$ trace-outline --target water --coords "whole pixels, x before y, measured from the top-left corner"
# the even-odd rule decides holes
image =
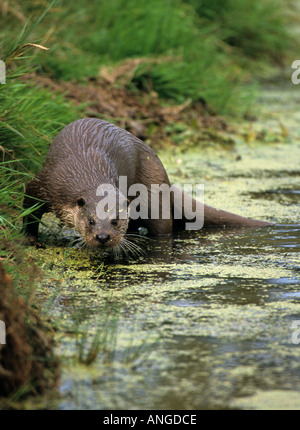
[[[184,232],[169,238],[145,240],[146,256],[113,262],[89,255],[84,251],[49,245],[43,256],[46,271],[40,294],[51,303],[53,316],[58,318],[58,352],[64,356],[75,357],[74,319],[91,334],[84,346],[89,345],[99,326],[102,337],[102,348],[93,363],[87,366],[70,361],[63,369],[59,393],[46,407],[62,409],[271,409],[300,409],[300,229],[299,218],[300,198],[299,163],[300,157],[299,126],[292,122],[290,142],[280,140],[268,144],[250,145],[237,141],[234,152],[216,151],[191,151],[181,154],[160,154],[172,179],[180,177],[200,181],[196,175],[200,173],[205,185],[205,199],[208,204],[246,216],[273,222],[272,226],[260,229],[228,230],[219,229],[196,232]],[[272,134],[276,116],[283,112],[278,107],[281,94],[274,92],[271,123],[263,124]],[[289,128],[292,108],[281,119]],[[260,123],[254,123],[253,130],[259,130]]]
[[[79,366],[65,372],[60,390],[62,397],[58,408],[141,409],[200,409],[252,407],[264,408],[264,397],[260,394],[273,395],[273,406],[281,408],[282,396],[295,408],[295,391],[299,401],[300,373],[300,346],[297,342],[297,326],[292,328],[293,321],[300,322],[300,281],[299,277],[300,225],[280,225],[258,230],[226,234],[214,231],[209,235],[193,234],[189,242],[179,236],[171,242],[156,244],[151,257],[152,263],[129,264],[121,266],[109,267],[95,288],[85,289],[84,295],[94,295],[97,288],[98,297],[110,291],[110,304],[119,303],[121,309],[116,330],[118,339],[114,352],[114,359],[107,365],[100,359],[90,367]],[[253,405],[253,401],[257,396],[258,402]]]

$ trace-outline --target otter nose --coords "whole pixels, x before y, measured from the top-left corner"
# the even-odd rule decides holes
[[[96,240],[100,242],[102,244],[106,243],[110,238],[110,235],[105,233],[101,233],[97,235],[96,236]]]

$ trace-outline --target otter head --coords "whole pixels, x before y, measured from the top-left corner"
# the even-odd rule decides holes
[[[75,206],[72,211],[72,222],[67,223],[73,226],[89,247],[97,248],[110,249],[118,246],[122,240],[127,230],[129,221],[129,214],[127,206],[127,200],[116,187],[110,193],[105,192],[99,199],[94,190],[81,193],[76,200]]]

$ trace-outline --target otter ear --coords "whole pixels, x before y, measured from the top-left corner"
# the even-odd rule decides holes
[[[82,197],[78,199],[77,202],[78,206],[82,207],[83,206],[85,205],[85,201],[83,197]]]

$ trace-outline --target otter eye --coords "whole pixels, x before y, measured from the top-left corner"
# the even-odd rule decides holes
[[[78,206],[82,207],[83,206],[85,205],[85,201],[84,198],[79,198],[77,201]]]
[[[118,225],[118,220],[117,219],[113,219],[111,222],[111,224],[115,226]]]
[[[89,225],[95,225],[95,221],[92,219],[89,220]]]

